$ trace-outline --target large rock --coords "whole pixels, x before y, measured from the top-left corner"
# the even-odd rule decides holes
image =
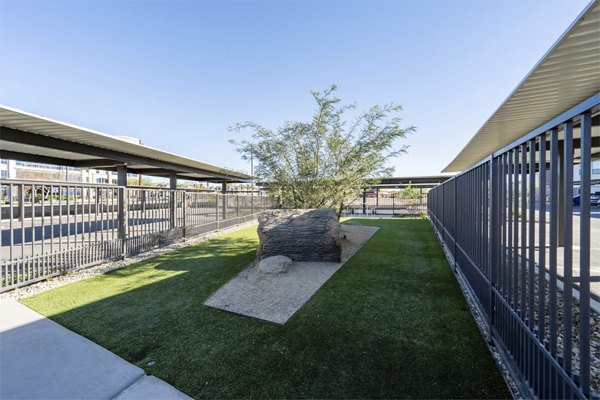
[[[260,241],[257,253],[257,262],[268,257],[281,255],[289,257],[294,261],[314,261],[341,262],[341,243],[340,239],[341,227],[335,211],[328,209],[305,209],[303,210],[269,210],[262,213],[259,217],[258,237]]]

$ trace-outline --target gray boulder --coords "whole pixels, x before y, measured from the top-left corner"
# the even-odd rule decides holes
[[[257,253],[257,261],[274,256],[282,255],[288,257],[294,261],[310,261],[341,262],[341,227],[335,211],[328,209],[297,209],[295,210],[269,210],[262,213],[259,217],[258,237],[260,241]]]
[[[268,257],[258,261],[255,268],[258,273],[267,274],[282,274],[287,272],[292,264],[292,260],[288,257],[280,255],[278,256],[274,256]]]

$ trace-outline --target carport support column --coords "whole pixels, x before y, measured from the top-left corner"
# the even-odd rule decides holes
[[[366,215],[366,203],[367,193],[366,189],[364,190],[363,191],[363,197],[362,212],[363,216]]]
[[[223,181],[222,186],[222,195],[223,193],[222,200],[222,219],[226,221],[227,215],[227,201],[228,203],[227,194],[227,183]]]
[[[126,188],[127,186],[127,165],[121,165],[117,167],[117,183],[119,187],[118,190],[118,211],[117,215],[118,223],[118,234],[117,236],[120,241],[121,249],[121,256],[125,258],[126,252],[126,242],[128,231],[128,215],[127,211],[128,201],[127,197],[128,193]]]
[[[25,213],[25,195],[24,191],[25,189],[23,184],[19,185],[18,197],[19,213],[19,222],[24,225]],[[67,199],[68,197],[68,191],[67,193]],[[61,191],[62,193],[62,189],[60,189]]]
[[[139,195],[141,202],[141,209],[142,215],[145,215],[146,209],[146,191],[142,189],[141,189],[137,192],[141,194]]]
[[[170,215],[170,226],[169,224],[170,229],[174,229],[176,225],[176,199],[177,179],[177,175],[174,173],[170,173],[169,177],[170,199],[169,207]]]

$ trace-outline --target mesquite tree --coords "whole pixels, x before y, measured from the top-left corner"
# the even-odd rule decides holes
[[[402,128],[399,114],[402,108],[396,104],[372,107],[350,121],[344,119],[346,111],[354,109],[354,105],[342,105],[340,99],[335,96],[336,86],[332,86],[323,92],[311,91],[317,106],[313,119],[307,122],[287,122],[274,132],[254,122],[239,123],[229,130],[237,132],[248,129],[252,131],[252,140],[238,142],[231,140],[244,160],[254,159],[258,164],[255,173],[268,187],[271,193],[280,195],[284,207],[297,208],[333,208],[340,214],[347,203],[360,194],[368,186],[377,183],[378,178],[390,176],[394,169],[387,165],[388,160],[406,151],[407,146],[396,146],[397,139],[405,138],[406,134],[413,131],[414,127]]]

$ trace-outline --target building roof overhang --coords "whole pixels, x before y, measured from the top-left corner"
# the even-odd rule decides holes
[[[486,157],[536,129],[579,104],[589,99],[596,100],[600,97],[600,1],[594,0],[587,7],[535,66],[453,160],[441,172],[460,172],[474,165]],[[592,135],[599,136],[598,127],[594,126]]]

